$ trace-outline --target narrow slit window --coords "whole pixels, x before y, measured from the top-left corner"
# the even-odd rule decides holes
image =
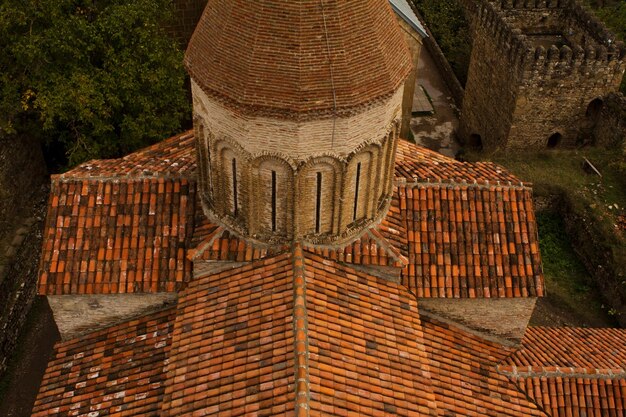
[[[276,222],[277,200],[277,190],[276,171],[272,171],[271,186],[271,213],[272,231],[275,232],[276,230]]]
[[[361,162],[357,163],[356,176],[355,190],[354,203],[353,220],[354,222],[357,218],[358,210],[359,188],[360,184]]]
[[[317,176],[316,193],[316,203],[315,226],[315,232],[319,235],[321,228],[321,204],[322,182],[322,174],[323,173],[319,172],[315,175]]]
[[[237,165],[236,160],[234,157],[232,160],[232,168],[233,200],[233,215],[236,216],[238,215],[238,193],[237,186],[238,188],[237,179]]]

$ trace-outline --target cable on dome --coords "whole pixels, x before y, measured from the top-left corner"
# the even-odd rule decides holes
[[[320,0],[320,4],[322,13],[324,28],[326,42],[327,46],[329,65],[330,76],[331,86],[333,97],[333,125],[331,143],[331,148],[334,148],[334,143],[336,126],[337,112],[337,102],[336,95],[332,62],[330,45],[328,32],[327,28],[325,12],[324,7],[324,0]]]

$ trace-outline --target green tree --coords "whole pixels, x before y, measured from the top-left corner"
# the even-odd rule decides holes
[[[626,41],[626,0],[620,0],[618,1],[603,1],[595,2],[596,7],[594,11],[599,18],[604,21],[609,28],[613,31],[620,40]],[[621,92],[626,94],[626,77],[623,78],[621,86]]]
[[[413,0],[416,6],[424,18],[456,75],[462,85],[466,83],[471,51],[471,42],[468,23],[465,18],[465,12],[458,0]]]
[[[119,156],[158,140],[181,129],[181,124],[189,114],[182,55],[176,43],[163,29],[171,15],[171,0],[2,0],[0,10],[0,135],[26,134],[40,138],[44,146],[63,155],[61,165],[74,165],[91,158],[107,158]]]

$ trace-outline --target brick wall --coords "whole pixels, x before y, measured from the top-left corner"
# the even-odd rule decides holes
[[[241,235],[267,243],[285,242],[294,238],[303,238],[312,243],[339,243],[355,236],[368,225],[383,218],[390,200],[394,150],[398,136],[404,86],[399,87],[391,97],[354,110],[349,117],[334,118],[310,116],[305,120],[279,119],[259,116],[251,117],[231,110],[212,99],[193,82],[195,122],[198,144],[202,193],[208,214]]]

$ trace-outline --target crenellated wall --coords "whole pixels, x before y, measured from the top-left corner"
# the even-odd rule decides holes
[[[588,140],[588,107],[593,101],[619,89],[626,65],[626,49],[600,22],[577,3],[563,0],[523,1],[463,1],[471,16],[474,40],[459,134],[466,141],[480,136],[483,146],[489,148],[515,148],[569,145]]]

